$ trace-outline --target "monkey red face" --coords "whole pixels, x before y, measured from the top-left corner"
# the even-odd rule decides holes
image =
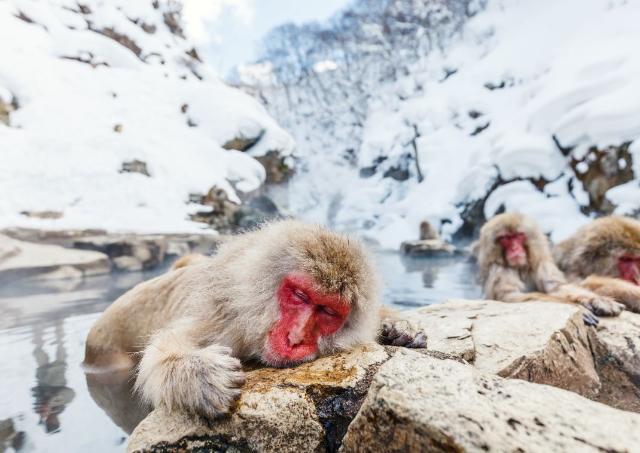
[[[640,257],[630,256],[622,256],[618,261],[618,269],[620,277],[621,278],[637,285],[640,285]]]
[[[318,340],[322,337],[335,333],[342,327],[350,311],[349,305],[336,294],[324,294],[317,291],[312,278],[303,274],[291,273],[284,278],[277,292],[280,316],[278,321],[269,333],[269,361],[282,362],[299,362],[314,357],[318,350]]]
[[[521,267],[527,265],[527,254],[525,246],[526,240],[526,234],[518,232],[516,233],[511,233],[502,235],[497,239],[502,248],[504,253],[504,256],[509,266],[516,267]]]

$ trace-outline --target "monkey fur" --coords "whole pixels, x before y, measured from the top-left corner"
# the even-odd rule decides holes
[[[329,231],[321,227],[288,220],[269,224],[258,230],[236,236],[224,242],[213,257],[191,255],[179,260],[169,272],[137,286],[117,299],[96,322],[87,337],[85,363],[89,370],[137,367],[136,388],[146,401],[157,407],[194,413],[210,418],[226,413],[239,394],[244,378],[240,361],[254,361],[271,366],[289,366],[380,339],[386,343],[412,347],[426,347],[426,337],[415,330],[410,331],[391,312],[387,313],[379,304],[377,275],[370,259],[359,241]],[[279,348],[294,350],[303,344],[311,351],[302,357],[281,353]],[[320,319],[313,329],[304,330],[309,316]],[[295,316],[307,312],[303,321],[297,322]],[[295,286],[301,281],[306,293]],[[291,325],[284,321],[293,316]],[[318,299],[324,304],[315,308]]]
[[[557,244],[553,250],[555,260],[571,281],[581,281],[580,285],[602,295],[611,297],[622,303],[631,311],[640,312],[640,286],[637,279],[635,284],[622,279],[619,268],[620,260],[626,257],[635,257],[637,274],[640,264],[640,221],[631,218],[620,216],[608,216],[593,221],[582,227],[571,237]]]
[[[610,298],[596,294],[585,288],[568,283],[564,275],[556,265],[553,259],[549,242],[546,236],[532,219],[518,213],[499,214],[487,222],[481,229],[479,238],[472,246],[473,253],[477,259],[479,268],[479,279],[483,285],[485,297],[506,302],[544,301],[579,304],[587,308],[597,315],[608,316],[616,316],[621,312],[622,306]],[[526,259],[522,265],[513,267],[508,261],[499,240],[506,235],[521,235],[524,239],[523,246]],[[594,319],[585,319],[586,323],[593,323]]]

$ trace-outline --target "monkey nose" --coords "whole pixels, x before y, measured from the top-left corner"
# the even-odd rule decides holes
[[[299,322],[294,325],[288,334],[288,341],[291,346],[297,346],[305,342],[307,336],[307,332],[310,332],[313,328],[312,316],[305,316],[304,319],[300,319]]]

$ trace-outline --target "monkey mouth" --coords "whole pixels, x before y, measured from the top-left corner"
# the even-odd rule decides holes
[[[283,335],[271,334],[264,354],[265,362],[271,365],[278,366],[285,366],[292,365],[312,360],[317,357],[318,348],[316,344],[312,343],[308,343],[292,344],[289,340],[287,335]]]

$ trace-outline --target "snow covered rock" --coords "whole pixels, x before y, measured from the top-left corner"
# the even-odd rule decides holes
[[[189,192],[205,192],[214,185],[227,193],[229,199],[239,204],[243,193],[255,191],[266,181],[265,168],[253,158],[275,149],[288,156],[293,150],[293,142],[255,99],[220,82],[200,60],[198,53],[184,36],[178,3],[171,0],[112,1],[38,0],[31,1],[9,0],[0,3],[0,41],[2,45],[2,65],[0,69],[0,117],[5,119],[9,96],[20,101],[20,108],[11,112],[11,128],[0,124],[0,192],[0,227],[17,226],[50,229],[78,229],[95,228],[123,232],[197,232],[204,227],[188,217],[200,208],[189,201]],[[256,130],[263,133],[247,153],[221,147],[235,137],[250,136]],[[59,219],[28,217],[19,213],[53,211],[64,214]],[[130,162],[144,162],[146,166],[133,168]]]
[[[93,251],[76,250],[64,248],[56,245],[39,244],[16,240],[4,235],[0,235],[0,282],[32,277],[56,279],[61,278],[81,278],[85,276],[103,274],[110,272],[110,264],[109,259],[105,254]]]
[[[614,409],[586,399],[568,391],[518,380],[510,380],[484,373],[468,365],[451,360],[441,360],[409,350],[399,350],[391,359],[384,363],[374,377],[368,394],[357,416],[350,425],[342,445],[342,452],[379,452],[381,447],[387,452],[426,451],[524,451],[539,452],[562,451],[633,451],[640,442],[640,415]]]

